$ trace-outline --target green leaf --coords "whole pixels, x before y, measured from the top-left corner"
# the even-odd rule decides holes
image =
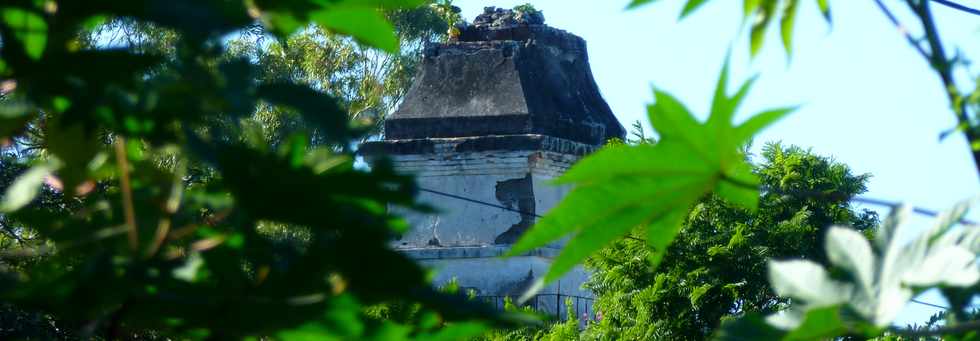
[[[689,299],[692,306],[696,306],[700,300],[713,286],[710,284],[704,284],[693,289],[689,295]]]
[[[866,238],[861,233],[849,228],[834,226],[827,232],[826,243],[827,256],[830,262],[853,275],[857,280],[862,289],[869,293],[873,290],[874,278],[874,255],[870,245]]]
[[[788,107],[764,111],[755,115],[744,122],[736,128],[734,140],[740,143],[746,143],[756,134],[763,129],[789,114],[797,109],[797,107]]]
[[[787,55],[792,55],[792,43],[793,33],[799,0],[786,0],[785,5],[780,22],[780,30],[782,42]]]
[[[879,252],[883,253],[890,248],[895,241],[895,237],[899,231],[899,229],[904,221],[906,221],[911,213],[911,207],[904,205],[891,210],[886,218],[876,231],[874,241],[876,247]]]
[[[684,6],[681,15],[680,13],[680,18],[684,18],[688,15],[696,10],[701,6],[707,2],[707,0],[688,0]]]
[[[9,137],[22,131],[30,121],[33,115],[30,114],[34,108],[28,103],[22,100],[8,99],[0,102],[0,140]]]
[[[743,20],[746,19],[758,9],[760,5],[762,0],[743,0]]]
[[[627,9],[634,9],[641,6],[658,1],[659,0],[632,0],[627,7]]]
[[[48,121],[45,127],[47,150],[55,156],[62,162],[63,166],[59,169],[58,174],[63,183],[65,193],[73,194],[76,188],[89,177],[90,169],[89,164],[98,153],[102,145],[94,131],[87,131],[82,124],[73,124],[69,125],[62,123],[64,119],[56,118]]]
[[[901,282],[914,287],[928,287],[939,285],[954,287],[968,287],[980,281],[980,273],[975,262],[977,258],[976,254],[964,248],[953,246],[949,246],[930,253],[920,264],[905,272]]]
[[[778,0],[762,0],[763,2],[755,13],[758,18],[754,19],[750,32],[750,54],[754,57],[761,50],[765,37],[766,30],[774,16],[775,8],[778,4]]]
[[[758,208],[759,196],[757,188],[760,182],[758,178],[752,171],[751,166],[744,162],[739,162],[728,170],[724,172],[724,181],[720,181],[715,189],[715,193],[727,201],[739,205],[752,211],[754,211]]]
[[[345,110],[339,104],[336,99],[329,95],[316,90],[308,86],[288,83],[266,83],[259,86],[256,92],[259,97],[274,104],[293,108],[297,110],[307,122],[326,133],[330,141],[343,142],[353,137],[356,133],[350,129]]]
[[[45,178],[51,174],[55,168],[51,163],[44,163],[31,168],[16,178],[12,184],[7,189],[0,203],[0,212],[5,213],[9,213],[17,210],[29,204],[37,195],[44,182]]]
[[[399,42],[393,27],[379,10],[372,8],[340,7],[332,7],[332,8],[311,13],[310,18],[315,22],[328,30],[350,36],[362,43],[393,53],[399,51]]]
[[[714,335],[712,339],[716,341],[735,341],[758,340],[781,340],[786,334],[786,332],[776,328],[766,322],[766,319],[757,314],[749,314],[743,317],[733,320],[723,322],[721,326]]]
[[[787,341],[808,340],[819,340],[832,339],[837,336],[843,335],[849,332],[841,313],[842,309],[842,305],[833,305],[807,311],[800,326],[795,329],[782,339]]]
[[[812,305],[828,305],[846,302],[850,288],[845,284],[832,280],[826,270],[818,264],[807,260],[790,260],[786,261],[769,261],[769,278],[773,289],[779,296],[794,298]]]
[[[0,9],[0,16],[3,20],[3,24],[12,30],[15,38],[23,44],[26,54],[30,57],[36,60],[40,59],[44,52],[47,41],[47,25],[42,16],[38,14],[24,9],[11,7]]]
[[[699,122],[682,103],[666,92],[654,90],[655,103],[648,107],[650,120],[661,139],[655,144],[610,146],[581,160],[558,179],[557,183],[575,186],[572,191],[513,246],[506,256],[520,255],[569,235],[573,235],[544,278],[542,284],[556,279],[594,252],[635,228],[646,227],[648,244],[653,249],[649,260],[656,265],[677,234],[691,206],[696,200],[713,191],[734,203],[754,210],[758,205],[758,178],[752,172],[740,148],[750,136],[788,111],[765,113],[736,128],[731,121],[738,103],[747,93],[749,85],[743,85],[735,96],[730,98],[724,93],[728,69],[724,67],[707,123]]]
[[[675,208],[679,201],[692,201],[704,192],[705,180],[699,177],[684,177],[674,176],[661,181],[648,181],[640,177],[622,178],[599,185],[577,187],[551,211],[554,212],[544,217],[513,246],[508,255],[517,255],[547,244],[568,234],[578,232],[554,261],[553,265],[545,277],[546,282],[556,279],[591,253],[636,227],[648,224]],[[598,203],[595,198],[607,198],[604,202]],[[627,193],[621,188],[631,188]]]
[[[832,22],[832,18],[829,4],[829,0],[816,0],[819,8],[823,16],[828,23]]]
[[[676,207],[661,219],[650,224],[647,228],[647,243],[650,248],[648,260],[652,268],[656,268],[663,258],[666,253],[667,249],[680,231],[689,205],[682,207]]]
[[[712,175],[712,169],[692,153],[686,153],[687,149],[682,145],[672,143],[658,146],[646,144],[634,145],[617,145],[604,148],[600,151],[592,154],[580,161],[554,182],[561,184],[589,184],[598,183],[623,176],[643,176],[648,177],[671,176],[699,176],[706,177]]]
[[[428,333],[417,336],[414,340],[421,341],[443,341],[468,340],[476,338],[483,334],[487,329],[487,325],[476,322],[461,322],[459,323],[452,323],[444,326],[436,332]]]

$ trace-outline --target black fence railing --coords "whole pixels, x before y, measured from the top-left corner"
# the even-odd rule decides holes
[[[574,295],[560,294],[538,294],[523,304],[518,306],[516,297],[506,296],[488,295],[478,296],[475,298],[493,306],[496,309],[500,310],[504,309],[508,300],[515,306],[526,308],[530,308],[536,311],[553,316],[563,321],[568,320],[568,309],[572,309],[577,319],[582,323],[598,319],[593,308],[594,298]],[[571,300],[571,305],[566,305],[566,300]]]

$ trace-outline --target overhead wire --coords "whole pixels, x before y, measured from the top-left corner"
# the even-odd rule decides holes
[[[951,1],[947,0],[931,0],[937,3],[957,10],[976,15],[980,15],[980,10],[965,6],[956,2]]]
[[[529,212],[502,205],[495,204],[484,201],[426,188],[419,188],[420,191],[445,197],[504,210],[538,218],[543,218],[543,216],[533,212]],[[903,204],[897,202],[865,197],[855,197],[850,200],[852,201],[865,204],[894,208],[899,207]],[[938,211],[913,206],[911,209],[914,213],[926,216],[935,217],[939,215]],[[935,308],[947,310],[951,308],[915,299],[909,300],[914,303]],[[977,225],[974,222],[964,219],[959,222],[965,225]]]

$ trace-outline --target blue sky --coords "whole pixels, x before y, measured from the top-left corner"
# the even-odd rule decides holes
[[[964,138],[958,134],[939,141],[939,133],[956,125],[939,79],[871,1],[831,1],[833,24],[825,23],[813,1],[803,1],[797,20],[793,56],[789,59],[783,51],[776,28],[769,31],[765,47],[754,60],[748,57],[748,29],[741,29],[741,1],[714,0],[680,22],[676,19],[684,0],[662,0],[629,12],[623,9],[629,0],[582,1],[560,0],[529,1],[545,13],[546,23],[581,36],[587,40],[593,73],[605,99],[625,127],[638,119],[649,127],[644,106],[651,101],[653,85],[678,97],[693,111],[706,117],[711,94],[727,51],[732,48],[732,86],[756,74],[762,75],[742,108],[738,120],[764,109],[799,104],[801,109],[756,137],[755,151],[766,141],[777,141],[809,148],[849,165],[855,173],[872,173],[868,196],[930,208],[941,209],[978,193],[978,178]],[[980,38],[980,17],[933,5],[940,32],[948,46],[962,49],[966,56],[980,58],[980,44],[966,45]],[[496,1],[456,0],[466,18],[471,21],[486,6],[512,7],[528,0],[504,0]],[[911,304],[899,319],[899,323],[922,321],[936,309]],[[901,0],[884,1],[914,33],[919,28]],[[944,304],[940,296],[928,292],[921,300]],[[958,0],[967,5],[980,8],[980,0]],[[928,220],[918,218],[915,222],[923,226]],[[967,73],[958,76],[971,79]]]

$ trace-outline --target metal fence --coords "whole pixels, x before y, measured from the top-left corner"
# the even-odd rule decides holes
[[[584,322],[596,319],[593,309],[594,298],[574,295],[558,294],[538,294],[526,302],[522,305],[516,305],[516,297],[490,295],[478,296],[475,298],[490,305],[499,310],[504,310],[508,300],[515,306],[525,308],[529,308],[541,313],[553,316],[563,321],[568,319],[569,308],[574,310],[574,316],[584,323]],[[566,306],[566,300],[571,300],[571,306]]]

